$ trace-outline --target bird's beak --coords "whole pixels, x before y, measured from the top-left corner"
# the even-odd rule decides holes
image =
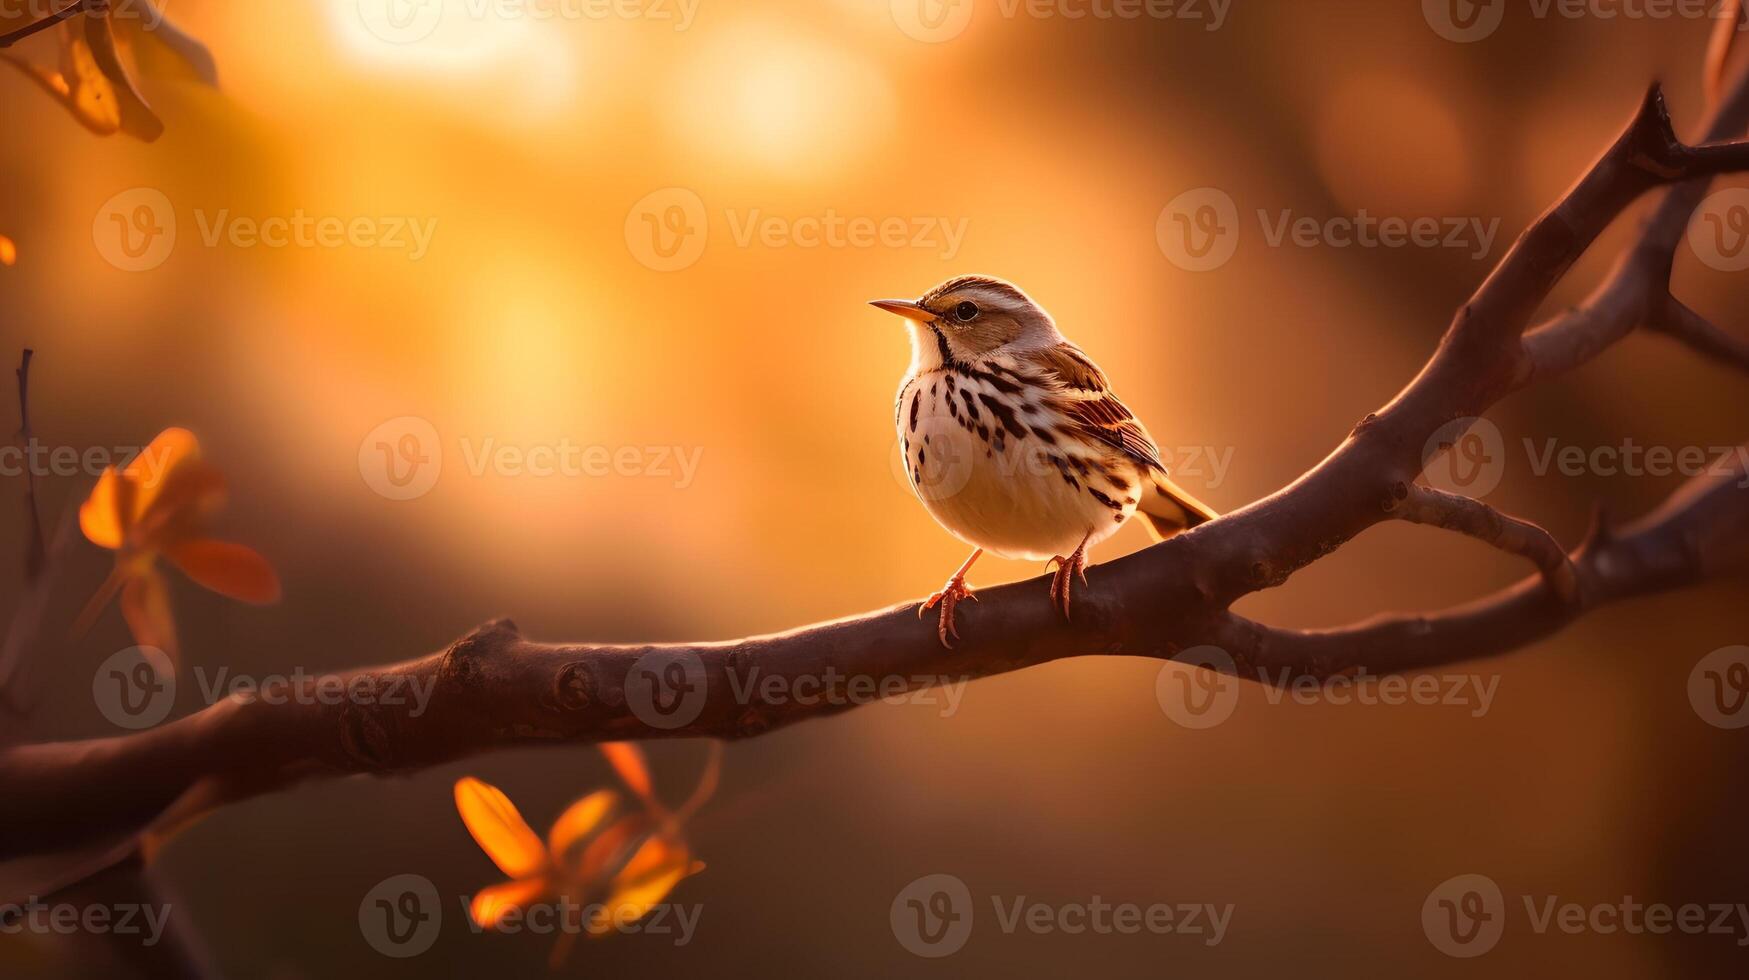
[[[937,319],[937,315],[922,307],[915,302],[907,300],[876,300],[869,303],[876,308],[922,323],[930,323]]]

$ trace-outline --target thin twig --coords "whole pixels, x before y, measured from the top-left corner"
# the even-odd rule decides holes
[[[1475,538],[1509,553],[1526,558],[1535,564],[1563,600],[1571,602],[1577,598],[1578,587],[1575,570],[1565,551],[1548,531],[1537,524],[1507,515],[1481,501],[1421,485],[1399,487],[1402,497],[1391,511],[1392,515],[1407,522],[1440,527]]]
[[[37,21],[0,36],[0,49],[8,48],[19,41],[41,32],[86,10],[101,7],[107,4],[107,0],[76,0],[70,6],[55,11]]]

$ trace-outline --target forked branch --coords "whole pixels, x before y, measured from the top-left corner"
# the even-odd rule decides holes
[[[1069,624],[1045,600],[1042,579],[980,591],[981,603],[961,608],[963,640],[948,652],[910,606],[728,643],[640,646],[552,645],[529,642],[507,621],[487,625],[434,655],[339,678],[372,691],[429,683],[430,703],[233,698],[149,731],[107,739],[14,747],[0,755],[0,857],[55,850],[141,830],[177,806],[215,805],[325,776],[406,771],[517,743],[689,736],[740,738],[867,703],[900,688],[991,675],[1080,654],[1122,654],[1167,659],[1196,644],[1221,644],[1245,676],[1266,667],[1317,676],[1360,669],[1388,674],[1498,654],[1537,640],[1593,607],[1742,570],[1749,548],[1749,479],[1738,453],[1687,484],[1654,513],[1620,530],[1600,520],[1585,544],[1568,556],[1545,530],[1476,502],[1416,486],[1429,440],[1455,421],[1476,418],[1514,389],[1580,366],[1642,324],[1676,335],[1704,353],[1740,361],[1741,344],[1669,301],[1669,275],[1676,245],[1712,174],[1749,170],[1749,143],[1724,140],[1749,126],[1749,82],[1739,70],[1707,125],[1707,143],[1689,147],[1675,137],[1659,91],[1651,90],[1623,134],[1572,190],[1524,234],[1455,319],[1431,361],[1392,402],[1368,417],[1319,465],[1276,494],[1145,551],[1095,567]],[[1450,527],[1533,561],[1541,573],[1477,603],[1431,615],[1389,618],[1331,631],[1281,630],[1244,620],[1228,611],[1237,598],[1278,584],[1377,523],[1399,518]],[[1608,225],[1644,191],[1672,184],[1609,277],[1584,305],[1524,333],[1553,287]]]

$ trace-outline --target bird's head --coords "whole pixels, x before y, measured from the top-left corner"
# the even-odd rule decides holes
[[[975,360],[1001,348],[1028,349],[1051,346],[1062,341],[1049,314],[1016,286],[997,278],[982,276],[961,276],[947,281],[926,292],[919,300],[876,300],[871,305],[910,320],[921,352],[927,348],[940,348],[944,357],[960,361]]]

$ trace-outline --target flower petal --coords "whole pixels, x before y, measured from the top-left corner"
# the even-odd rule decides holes
[[[615,821],[592,838],[566,869],[576,881],[593,884],[610,880],[636,852],[641,840],[653,832],[656,826],[655,819],[645,812],[634,812]]]
[[[527,906],[543,896],[550,886],[544,876],[525,879],[505,882],[485,888],[476,894],[470,906],[470,915],[481,928],[495,928],[510,911]]]
[[[120,607],[137,645],[160,648],[174,660],[179,655],[174,620],[169,602],[167,583],[161,573],[154,568],[149,568],[129,576],[122,590]]]
[[[465,825],[479,845],[502,871],[512,879],[532,878],[546,868],[548,859],[545,847],[508,798],[498,788],[472,777],[466,777],[455,783],[454,794],[458,811]]]
[[[548,837],[548,848],[556,863],[573,847],[600,827],[606,818],[619,805],[619,795],[611,790],[600,790],[581,798],[565,810],[551,827]]]
[[[170,543],[165,550],[166,556],[192,580],[206,588],[225,596],[247,602],[261,604],[277,602],[282,594],[280,584],[272,565],[257,552],[245,545],[210,539],[194,539]]]
[[[593,913],[588,934],[597,937],[622,929],[642,919],[656,906],[663,902],[676,886],[692,872],[692,861],[684,846],[662,837],[650,837],[615,880],[610,894]]]
[[[153,507],[179,470],[199,461],[200,451],[198,440],[189,430],[174,426],[162,431],[137,455],[124,467],[123,474],[139,488],[134,501],[132,515],[137,518]]]
[[[651,775],[645,755],[639,746],[630,742],[602,742],[597,746],[628,788],[654,810],[661,812],[660,804],[655,800]]]
[[[113,467],[106,467],[88,497],[81,505],[79,515],[81,530],[92,543],[112,550],[120,548],[125,538],[129,511],[124,508],[122,498],[129,495],[131,484],[124,480]]]

